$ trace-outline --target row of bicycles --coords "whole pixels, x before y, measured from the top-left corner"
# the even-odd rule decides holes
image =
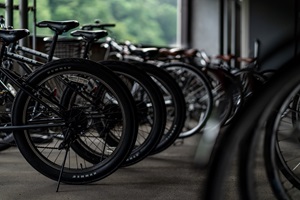
[[[210,103],[202,104],[197,100],[198,105],[207,105],[200,108],[209,110],[207,118],[203,118],[204,126],[199,129],[203,134],[199,144],[197,162],[208,169],[208,173],[204,195],[204,199],[224,199],[228,190],[228,179],[232,179],[232,170],[236,172],[238,193],[241,199],[299,199],[300,179],[300,158],[299,153],[300,139],[299,130],[300,80],[298,76],[300,60],[297,56],[277,70],[259,70],[259,64],[256,58],[237,58],[231,55],[215,57],[218,62],[214,62],[205,52],[192,49],[139,48],[127,41],[123,46],[108,38],[109,57],[113,55],[120,60],[140,60],[167,69],[180,86],[185,96],[190,94],[180,79],[192,77],[190,72],[188,76],[182,76],[179,71],[196,71],[200,69],[203,85],[207,84],[211,94],[206,90],[202,92],[202,97],[211,98]],[[192,121],[198,121],[201,112],[194,110],[190,112],[189,108],[194,108],[195,102],[191,103],[192,98],[185,98],[187,106],[187,120]],[[248,64],[243,68],[233,68],[230,64],[232,60],[236,62],[242,61]],[[171,70],[173,66],[176,70]]]
[[[242,199],[258,199],[260,192],[256,184],[256,165],[258,158],[262,158],[268,181],[264,184],[269,185],[278,199],[296,199],[300,183],[297,174],[299,163],[297,152],[299,141],[298,131],[299,127],[299,81],[296,75],[299,71],[298,62],[289,62],[277,72],[271,70],[261,71],[255,59],[236,58],[235,56],[217,56],[217,63],[203,51],[192,49],[171,49],[152,47],[138,47],[128,42],[120,44],[108,36],[107,28],[115,25],[98,23],[86,25],[70,33],[72,37],[80,38],[84,45],[82,58],[59,58],[55,56],[55,48],[60,35],[80,26],[76,20],[62,21],[43,21],[36,24],[40,28],[50,28],[54,33],[49,52],[41,52],[18,44],[19,40],[30,35],[29,30],[8,28],[4,26],[4,17],[0,18],[0,38],[2,44],[0,54],[1,61],[0,76],[0,109],[0,151],[16,145],[29,164],[40,173],[58,182],[57,191],[61,182],[69,184],[84,184],[101,180],[114,172],[121,167],[126,167],[139,162],[148,156],[159,153],[171,146],[179,138],[185,138],[201,132],[200,150],[201,154],[198,161],[209,169],[204,199],[222,199],[227,176],[233,162],[237,162],[240,191]],[[89,59],[90,47],[101,38],[107,38],[100,45],[107,49],[104,61],[95,61]],[[231,60],[247,62],[246,66],[242,68],[230,67]],[[15,71],[16,65],[26,73],[21,74]],[[233,159],[237,153],[239,159]]]
[[[1,103],[0,149],[4,150],[16,145],[26,160],[32,167],[45,176],[58,182],[57,191],[61,182],[69,184],[84,184],[100,180],[108,176],[121,167],[126,167],[139,162],[150,155],[156,154],[168,148],[178,139],[190,136],[203,128],[210,112],[212,99],[209,86],[201,71],[190,71],[188,67],[182,68],[169,66],[159,67],[152,63],[135,60],[127,61],[123,60],[107,59],[95,62],[89,59],[89,51],[92,44],[96,41],[107,36],[107,31],[102,28],[95,30],[86,30],[86,26],[71,32],[71,36],[79,37],[84,44],[83,58],[59,58],[55,56],[56,45],[60,35],[78,27],[79,23],[75,20],[61,21],[43,21],[36,24],[38,28],[49,28],[54,32],[49,51],[45,53],[18,44],[19,40],[25,38],[30,34],[28,30],[5,27],[5,19],[1,17],[0,22],[1,26],[0,35],[2,44],[0,53],[1,63],[0,75]],[[172,74],[176,74],[178,79],[174,79]],[[183,94],[183,87],[188,90]],[[105,27],[104,23],[99,27]],[[191,119],[189,123],[187,116]]]
[[[204,199],[223,199],[229,178],[232,174],[232,170],[236,171],[236,175],[239,188],[240,199],[299,199],[299,129],[299,62],[298,58],[283,65],[266,84],[253,95],[238,115],[238,119],[228,126],[228,130],[219,135],[217,146],[214,150],[214,155],[209,166],[209,174],[207,180],[207,190]]]

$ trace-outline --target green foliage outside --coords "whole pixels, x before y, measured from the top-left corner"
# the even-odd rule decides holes
[[[37,0],[37,21],[48,20],[67,20],[74,19],[79,21],[81,25],[93,23],[95,19],[99,19],[103,23],[115,23],[116,27],[110,29],[110,36],[120,42],[128,40],[134,43],[150,45],[168,46],[176,43],[177,25],[177,0],[87,0]],[[37,28],[37,34],[43,36],[53,34],[47,29],[43,29]],[[14,11],[14,27],[18,27],[19,15],[18,11]],[[29,29],[32,30],[33,24],[32,22],[33,14],[29,12]],[[28,0],[29,6],[33,5],[33,0]],[[14,1],[14,6],[20,2],[18,1]],[[5,0],[0,0],[1,3],[5,3]]]

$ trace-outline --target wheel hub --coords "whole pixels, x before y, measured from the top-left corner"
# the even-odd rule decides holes
[[[77,109],[71,109],[67,114],[67,121],[68,127],[72,129],[72,132],[79,133],[87,129],[88,124],[88,120],[86,115],[83,110]]]

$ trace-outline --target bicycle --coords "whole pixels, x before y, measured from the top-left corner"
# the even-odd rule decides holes
[[[164,48],[159,51],[158,57],[161,59],[170,60],[171,62],[178,61],[184,62],[200,68],[205,74],[211,82],[214,99],[216,105],[223,104],[223,112],[220,112],[219,123],[223,126],[227,125],[232,121],[243,105],[256,89],[260,87],[267,81],[268,77],[274,73],[269,70],[267,71],[258,72],[257,58],[252,59],[248,58],[237,58],[232,55],[220,55],[216,57],[218,63],[208,56],[204,50],[190,49],[177,49],[179,48],[169,49]],[[232,61],[239,62],[243,62],[247,61],[247,67],[241,68],[231,66]],[[236,88],[232,88],[228,89],[226,85],[236,85]]]
[[[9,46],[5,52],[3,63],[6,69],[13,69],[14,61],[18,62],[17,63],[25,73],[25,74],[29,74],[33,72],[35,68],[37,68],[43,65],[43,63],[34,59],[30,59],[24,56],[20,56],[15,52],[19,51],[25,54],[36,56],[43,59],[47,62],[51,61],[53,59],[59,59],[54,56],[55,45],[58,39],[58,36],[64,32],[68,32],[70,30],[79,26],[79,23],[75,20],[68,20],[70,21],[53,22],[52,26],[56,26],[61,25],[60,29],[55,29],[53,38],[54,38],[53,42],[51,46],[49,54],[38,51],[19,45],[15,42],[9,45]],[[8,77],[1,75],[2,87],[1,86],[2,91],[1,96],[2,105],[2,109],[1,116],[2,122],[9,122],[10,120],[9,113],[11,109],[10,107],[16,94],[17,90],[16,86],[12,85],[12,83],[8,81]],[[4,150],[8,148],[12,145],[14,140],[11,133],[7,132],[1,133],[0,142],[0,150]],[[51,141],[52,137],[48,137],[39,135],[36,135],[36,142],[46,142]],[[3,16],[0,16],[0,25],[2,29],[11,29],[11,27],[5,28],[5,20]],[[47,21],[42,21],[37,24],[38,27],[48,27],[47,23],[52,23]]]
[[[298,132],[297,123],[298,125],[298,103],[297,98],[300,80],[297,74],[300,74],[299,62],[289,62],[280,69],[260,90],[255,93],[245,105],[238,117],[239,120],[234,121],[223,135],[219,137],[218,147],[214,150],[215,152],[211,161],[207,183],[207,191],[204,196],[205,199],[223,199],[223,190],[225,181],[232,164],[233,156],[238,152],[237,162],[238,172],[238,176],[240,188],[239,192],[242,199],[257,199],[261,196],[256,185],[257,177],[255,174],[257,160],[261,155],[266,164],[257,166],[265,168],[267,178],[265,184],[269,186],[276,198],[281,199],[286,199],[297,198],[298,190],[298,182],[297,174],[291,169],[293,159],[288,159],[288,154],[284,153],[287,150],[294,148],[293,144],[298,145],[295,143],[288,143],[289,146],[284,145],[285,142],[283,137],[296,139]],[[284,130],[286,135],[281,135]],[[289,126],[282,126],[283,123]],[[287,128],[285,130],[280,128]]]
[[[137,137],[137,119],[135,103],[129,91],[119,77],[106,67],[98,63],[86,59],[75,58],[71,59],[61,59],[49,62],[36,70],[27,77],[23,77],[4,67],[0,68],[0,73],[20,89],[14,98],[11,114],[11,125],[1,126],[0,131],[13,131],[15,141],[21,153],[30,165],[45,176],[58,182],[57,192],[60,183],[77,184],[84,184],[102,179],[117,170],[130,153]],[[1,48],[0,57],[1,62],[6,54],[8,46],[16,41],[29,35],[29,31],[25,29],[0,30],[0,37],[3,44]],[[31,130],[39,128],[55,129],[60,134],[64,135],[63,140],[57,140],[49,144],[35,144],[31,138]],[[102,155],[100,160],[92,163],[76,152],[77,147],[86,147],[93,149]],[[111,144],[106,139],[108,132],[118,138],[117,143]],[[61,32],[66,24],[55,24],[54,29]],[[94,140],[102,140],[102,146],[92,147]],[[96,129],[95,124],[102,127],[102,132],[93,133]],[[4,83],[0,82],[1,87],[6,88]],[[19,55],[20,59],[28,59]]]
[[[129,64],[132,64],[144,71],[151,76],[154,81],[159,87],[157,90],[160,90],[164,96],[164,100],[167,110],[168,117],[167,118],[167,123],[161,141],[157,144],[155,148],[150,154],[158,153],[169,147],[177,138],[182,129],[185,120],[184,115],[181,114],[185,112],[184,102],[184,98],[179,87],[169,74],[153,65],[145,63],[137,62],[132,62],[128,63],[117,61],[100,61],[100,63],[113,63],[116,65],[123,65],[128,70],[133,67],[133,71],[141,72]],[[72,36],[83,37],[86,44],[84,52],[84,57],[88,58],[87,51],[88,53],[92,42],[97,40],[96,36],[98,32],[101,32],[101,30],[96,31],[92,30],[96,25],[91,25],[91,28],[86,24],[82,30],[76,30],[71,33]],[[134,154],[134,159],[132,158],[131,162],[125,162],[124,165],[127,166],[134,163],[138,160],[140,161],[143,155],[139,150],[139,154]],[[122,74],[129,73],[123,69],[119,69],[115,71]],[[135,76],[139,77],[139,73],[135,73],[131,72],[129,76],[135,77]],[[163,115],[160,115],[160,120],[163,119]],[[101,26],[107,26],[102,24]],[[145,104],[150,104],[146,102]],[[147,109],[148,111],[149,107],[149,105]],[[111,68],[114,69],[115,67]],[[133,92],[136,93],[136,91]],[[140,102],[140,100],[137,101]],[[158,139],[158,137],[155,138]]]
[[[183,138],[191,136],[196,133],[201,131],[210,115],[212,109],[213,103],[213,98],[211,92],[211,85],[202,71],[191,65],[183,63],[174,63],[154,62],[148,58],[157,53],[157,48],[136,48],[133,50],[129,50],[128,44],[124,46],[120,45],[110,38],[107,38],[105,44],[101,45],[107,48],[105,59],[115,59],[129,62],[134,61],[145,62],[156,65],[156,66],[165,70],[176,80],[185,96],[186,108],[186,122],[183,129],[178,138]],[[98,25],[91,25],[95,28]],[[134,51],[136,53],[131,53]]]
[[[125,63],[110,62],[102,63],[101,64],[112,69],[121,76],[123,81],[126,79],[126,85],[130,85],[132,93],[136,97],[135,101],[139,111],[139,116],[144,115],[143,120],[139,127],[138,139],[132,152],[128,157],[123,164],[123,166],[127,165],[131,165],[142,160],[161,138],[163,128],[165,123],[164,119],[165,113],[162,97],[157,93],[158,89],[149,77],[143,72]],[[81,40],[81,41],[86,43],[86,47],[83,56],[84,59],[88,59],[88,51],[91,43],[107,35],[106,31],[89,32],[77,30],[72,32],[71,35],[78,34],[85,39]],[[86,156],[85,158],[91,162],[99,160],[97,152],[93,153],[93,149],[86,150],[86,147],[78,147],[77,153],[82,156]],[[50,21],[44,21],[37,24],[40,27],[47,27],[56,22]],[[54,55],[54,50],[58,37],[54,37],[49,54]],[[23,50],[25,49],[27,53],[36,54],[36,52],[28,48],[17,46],[17,49]],[[47,54],[40,54],[46,59]],[[54,136],[63,139],[63,136]],[[113,143],[114,137],[109,140]],[[140,97],[136,95],[140,93]],[[139,119],[140,123],[142,119]]]
[[[182,89],[185,93],[187,105],[187,123],[184,130],[179,136],[179,138],[183,138],[191,136],[195,133],[202,130],[204,127],[213,107],[223,107],[223,112],[220,113],[219,119],[219,123],[223,125],[229,124],[242,105],[246,95],[243,94],[250,94],[253,89],[249,86],[257,85],[253,83],[249,84],[249,81],[242,85],[248,85],[243,88],[252,89],[249,91],[243,90],[240,80],[225,68],[213,67],[207,65],[203,66],[191,61],[198,57],[198,53],[195,49],[190,50],[176,49],[167,50],[166,48],[139,48],[126,41],[124,46],[117,43],[112,39],[108,38],[104,46],[108,49],[105,57],[110,58],[124,60],[135,60],[143,62],[148,62],[156,65],[168,70],[183,88]],[[200,99],[201,103],[195,104],[195,98],[189,98],[189,86],[186,86],[181,77],[184,73],[188,73],[187,77],[197,77],[193,80],[198,79],[198,83],[202,86],[203,93],[206,93],[207,88],[210,88],[212,94],[208,94],[208,99]],[[244,70],[239,72],[241,77],[245,77],[249,80],[257,80],[250,75],[254,74]],[[227,85],[234,85],[228,82],[233,82],[236,88],[227,89]],[[185,56],[189,50],[189,60],[191,56],[193,59],[187,61]],[[182,73],[178,75],[172,71],[177,70]],[[194,121],[194,125],[191,125],[190,121]],[[190,86],[191,89],[194,86]]]
[[[166,110],[163,98],[159,88],[149,76],[143,71],[128,63],[117,61],[97,61],[100,63],[108,67],[120,76],[130,90],[136,103],[138,110],[139,125],[137,141],[136,140],[135,146],[132,152],[122,165],[123,166],[127,166],[132,165],[146,158],[151,151],[161,139],[166,123]],[[90,47],[93,43],[102,37],[102,30],[98,31],[86,30],[75,30],[70,34],[75,37],[81,37],[85,45],[83,56],[83,58],[88,59]]]

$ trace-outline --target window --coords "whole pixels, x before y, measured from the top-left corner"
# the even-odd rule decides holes
[[[147,45],[170,46],[178,44],[180,36],[180,17],[177,16],[180,14],[180,4],[181,0],[146,0],[142,1],[138,0],[63,0],[43,0],[45,1],[28,0],[28,7],[32,7],[35,1],[36,7],[36,16],[37,21],[48,20],[65,20],[74,19],[79,21],[81,25],[91,23],[93,23],[95,19],[99,19],[103,23],[115,23],[116,27],[111,29],[110,36],[120,42],[127,40],[137,43]],[[14,7],[13,18],[13,24],[15,28],[19,27],[20,17],[18,9],[18,5],[19,1],[14,0],[13,3]],[[28,28],[32,31],[34,23],[33,22],[33,13],[31,9],[28,14]],[[47,36],[52,34],[49,30],[37,28],[37,35]],[[6,0],[0,0],[0,5],[5,5]],[[5,10],[3,9],[3,15]]]
[[[94,23],[95,19],[99,19],[103,23],[115,23],[116,27],[110,29],[110,36],[120,42],[127,40],[138,44],[164,46],[170,46],[178,43],[178,24],[180,20],[178,20],[178,4],[179,0],[108,0],[56,0],[46,0],[42,1],[36,1],[36,9],[37,21],[48,20],[67,20],[74,19],[79,21],[81,25]],[[49,30],[37,28],[37,35],[52,35]],[[14,27],[18,27],[19,15],[18,11],[14,11]],[[29,12],[28,17],[29,27],[27,28],[32,29],[33,22],[33,15]],[[28,6],[32,6],[34,0],[28,0]],[[5,0],[0,0],[0,3],[5,3]],[[15,1],[14,4],[20,3],[19,1]]]

